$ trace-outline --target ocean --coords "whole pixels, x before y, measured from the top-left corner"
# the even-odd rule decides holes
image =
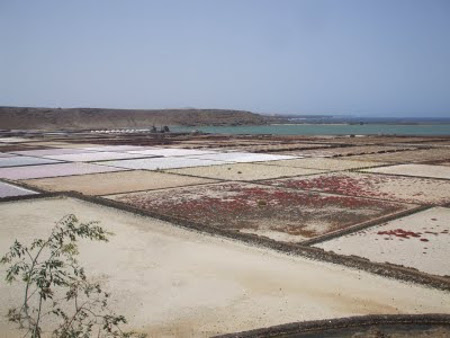
[[[442,124],[365,124],[361,125],[339,124],[287,124],[265,125],[233,126],[212,126],[190,127],[172,126],[170,131],[179,132],[189,132],[196,130],[206,133],[237,134],[264,134],[287,135],[348,135],[352,134],[357,135],[415,135],[427,136],[450,135],[450,123]]]

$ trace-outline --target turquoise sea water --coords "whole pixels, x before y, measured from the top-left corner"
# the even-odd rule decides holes
[[[182,132],[189,132],[196,129],[203,132],[208,133],[237,134],[266,134],[289,135],[346,135],[350,134],[361,135],[375,135],[379,134],[400,135],[450,135],[450,124],[425,124],[411,125],[389,124],[366,124],[362,125],[330,124],[313,124],[309,125],[303,124],[285,124],[287,125],[239,126],[222,126],[216,127],[212,126],[196,127],[181,127],[177,126],[171,127],[171,131]]]

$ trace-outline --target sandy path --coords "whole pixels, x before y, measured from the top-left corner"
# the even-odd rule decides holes
[[[26,180],[23,182],[47,191],[77,191],[87,195],[101,195],[116,194],[128,192],[192,185],[217,182],[213,180],[204,178],[189,177],[172,174],[141,170],[131,170],[129,171],[123,171],[108,173],[61,177]]]
[[[210,336],[216,333],[244,330],[302,320],[320,319],[362,314],[440,312],[450,313],[450,293],[388,279],[343,267],[285,255],[227,240],[204,235],[174,227],[167,223],[72,199],[43,199],[34,201],[0,203],[0,252],[5,252],[15,238],[26,241],[44,234],[55,220],[68,213],[74,213],[84,220],[97,220],[116,235],[107,244],[82,243],[80,260],[90,275],[101,281],[112,294],[111,304],[118,312],[126,315],[132,328],[142,330],[154,336]],[[16,302],[20,294],[16,288],[0,284],[0,308],[6,309]],[[0,322],[0,332],[14,338],[10,325],[2,318]],[[5,278],[3,269],[0,278]]]

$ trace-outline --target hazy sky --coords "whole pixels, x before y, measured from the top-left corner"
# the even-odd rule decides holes
[[[128,0],[24,1],[0,0],[0,105],[66,107],[169,108],[183,107],[244,109],[259,112],[318,114],[322,113],[389,116],[450,116],[450,0],[327,0],[220,0],[140,1]]]

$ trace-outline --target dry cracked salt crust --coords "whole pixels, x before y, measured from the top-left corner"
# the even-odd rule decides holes
[[[251,232],[267,235],[272,234],[271,238],[287,237],[291,241],[308,239],[341,229],[388,214],[404,210],[410,207],[402,204],[378,201],[362,198],[324,194],[312,194],[285,189],[246,183],[229,182],[225,183],[207,185],[185,188],[177,188],[160,191],[134,193],[109,196],[109,198],[143,210],[171,216],[235,231]]]
[[[450,208],[435,207],[357,232],[314,245],[314,246],[345,255],[354,255],[367,258],[373,261],[382,263],[387,262],[414,268],[426,273],[450,276],[450,228]]]
[[[240,180],[247,181],[260,180],[283,177],[296,176],[312,174],[321,172],[320,170],[271,166],[265,165],[245,163],[236,163],[234,164],[229,164],[225,165],[193,168],[177,169],[170,170],[167,172],[178,174],[195,176],[226,180]]]
[[[58,177],[38,179],[25,180],[24,183],[47,191],[76,191],[88,195],[106,195],[137,191],[149,190],[192,185],[217,182],[214,180],[203,178],[189,177],[152,171],[140,170],[127,170],[125,171],[113,172],[64,177]]]
[[[446,166],[435,165],[415,164],[403,164],[401,165],[397,165],[378,168],[366,169],[360,171],[367,172],[389,174],[408,176],[425,177],[446,179],[450,179],[450,167]]]
[[[146,333],[150,336],[184,336],[207,337],[217,334],[247,330],[278,325],[288,322],[337,318],[355,315],[410,313],[449,313],[450,293],[415,284],[406,283],[345,267],[288,255],[230,240],[182,229],[165,222],[69,198],[54,198],[0,203],[0,252],[6,252],[15,239],[28,243],[35,238],[44,238],[54,223],[68,213],[74,213],[84,222],[95,220],[114,234],[108,243],[79,241],[79,260],[89,277],[98,282],[111,294],[110,302],[116,313],[124,315],[128,320],[127,329]],[[21,285],[0,283],[0,296],[2,307],[6,309],[16,305],[22,290]],[[21,337],[20,332],[13,330],[14,325],[4,320],[0,322],[0,333],[12,338]],[[0,269],[0,278],[4,278],[5,271]]]
[[[264,182],[265,184],[309,191],[318,191],[341,194],[351,196],[371,197],[405,203],[432,204],[443,205],[450,202],[450,182],[428,178],[407,177],[387,175],[347,172],[345,173],[333,173],[313,175],[305,177],[299,177],[269,180]]]

